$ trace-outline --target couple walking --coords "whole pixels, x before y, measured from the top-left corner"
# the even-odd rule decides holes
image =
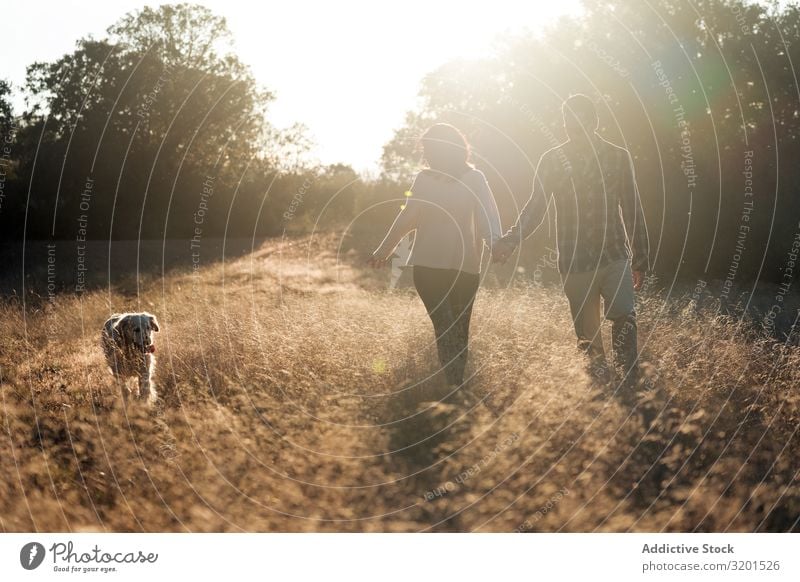
[[[491,249],[493,262],[504,263],[523,240],[534,233],[544,221],[549,203],[553,203],[556,211],[558,266],[574,324],[579,349],[588,355],[592,373],[600,381],[611,380],[601,337],[602,312],[612,323],[612,349],[615,361],[631,386],[638,379],[637,327],[633,290],[638,290],[649,267],[647,234],[629,153],[597,135],[598,117],[593,101],[584,95],[572,95],[562,105],[566,141],[543,154],[537,167],[531,196],[512,228],[503,236],[497,207],[484,174],[469,164],[469,146],[463,135],[452,125],[434,124],[422,137],[423,155],[428,167],[416,175],[406,202],[371,261],[375,267],[386,263],[401,240],[411,231],[417,231],[408,264],[413,267],[413,282],[434,326],[439,359],[449,384],[461,386],[467,359],[470,317],[478,285],[484,243]]]

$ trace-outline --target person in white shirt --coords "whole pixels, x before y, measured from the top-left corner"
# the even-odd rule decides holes
[[[468,350],[469,326],[474,299],[478,289],[484,245],[490,248],[501,237],[501,225],[495,200],[484,174],[469,163],[469,146],[463,134],[452,125],[440,123],[429,128],[422,137],[423,155],[428,167],[416,175],[404,204],[385,238],[370,260],[374,267],[384,265],[391,257],[398,243],[411,231],[416,231],[413,247],[407,264],[413,267],[414,284],[433,323],[440,363],[450,385],[462,385]]]

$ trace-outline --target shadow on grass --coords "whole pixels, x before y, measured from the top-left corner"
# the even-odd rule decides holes
[[[72,240],[24,241],[4,242],[0,247],[0,295],[7,297],[21,296],[24,288],[27,302],[35,303],[39,299],[44,300],[52,293],[77,293],[110,288],[122,294],[135,294],[142,282],[166,276],[174,272],[191,272],[196,268],[239,258],[259,248],[267,239],[209,239],[193,242],[189,239],[102,241],[88,241],[81,243]]]
[[[442,374],[433,373],[428,377],[422,375],[422,380],[400,382],[402,388],[388,398],[379,418],[388,432],[388,444],[393,453],[384,457],[393,472],[403,474],[403,488],[409,497],[417,500],[419,522],[429,524],[431,531],[464,531],[457,517],[449,514],[446,497],[449,492],[441,489],[452,477],[448,472],[448,460],[470,441],[470,401],[462,395],[462,390],[455,390],[447,385]]]

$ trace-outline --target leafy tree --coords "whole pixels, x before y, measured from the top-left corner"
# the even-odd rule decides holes
[[[4,136],[7,135],[13,120],[13,113],[11,104],[9,100],[11,89],[11,84],[0,78],[0,135]]]
[[[612,0],[605,2],[585,2],[581,16],[561,20],[540,35],[503,38],[494,57],[477,61],[454,61],[429,74],[420,85],[421,108],[409,114],[407,122],[383,151],[384,176],[404,179],[419,164],[411,143],[432,121],[450,121],[470,135],[475,160],[491,179],[506,224],[511,220],[529,195],[535,164],[543,152],[564,140],[560,104],[571,93],[583,92],[595,98],[601,118],[600,134],[632,151],[658,272],[704,278],[733,276],[733,282],[778,277],[798,224],[797,165],[787,161],[798,158],[800,125],[798,77],[792,63],[800,62],[800,8],[793,5],[764,5],[735,0],[640,2],[633,0]],[[533,239],[528,257],[535,262],[549,242],[546,233]],[[752,197],[746,191],[745,177],[747,152],[752,152]],[[744,252],[737,244],[747,231]]]
[[[266,109],[273,95],[257,86],[249,70],[235,55],[225,20],[199,5],[183,4],[144,9],[128,14],[108,29],[108,38],[79,40],[75,51],[51,63],[36,63],[28,68],[27,89],[31,104],[26,114],[26,149],[21,161],[26,175],[32,177],[37,199],[30,211],[32,236],[75,237],[77,219],[89,212],[89,236],[127,238],[193,235],[195,229],[195,214],[203,198],[204,182],[214,181],[212,205],[202,226],[206,234],[220,234],[225,228],[236,185],[244,172],[258,165],[264,171],[274,157],[271,146],[284,147],[298,136],[284,137],[265,121]],[[82,195],[90,178],[94,183],[90,210],[81,209]],[[239,192],[240,203],[248,195]]]

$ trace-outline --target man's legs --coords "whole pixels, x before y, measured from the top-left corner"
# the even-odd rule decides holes
[[[638,377],[638,360],[637,327],[633,283],[629,260],[620,260],[613,262],[601,269],[600,292],[604,301],[606,318],[612,322],[612,349],[615,363],[621,368],[627,380],[635,382]]]
[[[568,299],[578,342],[578,348],[587,353],[590,358],[593,374],[602,379],[607,376],[605,357],[602,341],[601,328],[601,314],[600,273],[596,271],[570,273],[564,276],[562,280],[564,292]]]

